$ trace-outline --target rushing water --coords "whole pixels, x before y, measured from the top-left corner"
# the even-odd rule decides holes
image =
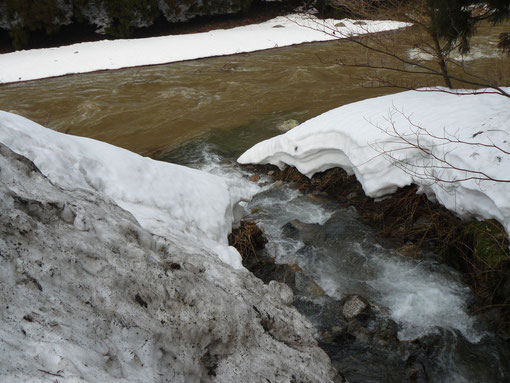
[[[355,57],[364,54],[351,43],[320,43],[260,52],[159,66],[79,75],[0,87],[0,109],[18,113],[57,130],[99,139],[144,154],[195,167],[225,176],[247,180],[245,171],[235,165],[235,158],[256,142],[279,133],[278,126],[291,119],[300,122],[343,104],[388,93],[389,89],[369,89],[361,87],[365,69],[341,68],[333,64],[324,64],[316,57],[331,58],[339,56]],[[310,280],[314,281],[331,301],[341,300],[346,294],[359,294],[387,310],[387,315],[398,324],[398,335],[401,340],[423,339],[433,345],[428,358],[433,361],[427,369],[428,382],[502,382],[509,379],[508,352],[478,326],[476,319],[468,313],[472,297],[455,272],[437,263],[433,254],[422,260],[404,258],[390,245],[383,243],[372,230],[361,223],[354,208],[342,209],[329,200],[304,195],[286,185],[272,184],[263,178],[259,185],[259,194],[245,207],[248,217],[257,221],[270,240],[266,250],[279,262],[297,264]],[[353,348],[330,350],[330,355],[341,371],[349,371],[351,382],[385,381],[400,382],[396,371],[393,378],[381,379],[379,370],[392,376],[394,366],[377,353],[357,346]],[[304,301],[324,309],[324,297],[305,296]],[[306,314],[318,326],[332,326],[313,311]],[[496,59],[487,59],[475,64],[487,68],[495,68]],[[475,48],[475,56],[488,56],[483,45]],[[285,228],[290,223],[298,235],[289,235]],[[493,36],[500,30],[488,30]]]
[[[403,256],[370,228],[361,222],[355,207],[341,208],[334,202],[324,197],[304,194],[281,182],[271,183],[269,177],[262,176],[258,183],[259,191],[252,201],[245,206],[247,219],[255,220],[269,239],[265,251],[279,263],[298,265],[306,277],[316,283],[325,294],[337,301],[350,294],[360,294],[383,309],[389,317],[398,324],[398,337],[403,343],[416,340],[428,351],[425,364],[427,380],[415,380],[434,383],[506,382],[510,375],[510,349],[486,331],[476,317],[471,316],[469,307],[474,301],[468,288],[462,284],[460,277],[455,271],[439,263],[433,253],[417,260]],[[163,159],[201,169],[224,177],[236,178],[253,188],[253,182],[248,179],[252,174],[235,165],[237,151],[229,149],[233,142],[244,143],[247,127],[227,132],[214,132],[192,141],[167,154]],[[346,349],[328,349],[334,363],[352,382],[406,382],[405,377],[402,355],[397,352],[376,350],[357,345]],[[335,320],[326,323],[317,311],[323,311],[328,303],[323,297],[304,288],[298,292],[298,301],[303,299],[307,302],[302,310],[317,327],[335,327]],[[289,234],[288,228],[289,222],[298,233]],[[311,303],[315,308],[311,311],[307,308]]]
[[[362,86],[367,76],[367,70],[362,68],[347,68],[321,62],[346,57],[363,59],[366,53],[353,43],[339,41],[326,43],[309,44],[266,51],[157,66],[69,76],[4,86],[0,86],[0,109],[17,113],[56,130],[98,139],[146,155],[153,155],[176,148],[185,141],[212,131],[250,127],[254,144],[258,139],[275,134],[274,127],[290,118],[302,122],[321,113],[344,104],[397,91],[389,88],[367,88]],[[492,73],[501,65],[496,58],[469,63],[482,73]],[[494,43],[498,31],[505,31],[502,27],[486,29],[482,39]],[[416,85],[416,76],[402,74],[402,80]],[[474,42],[474,51],[489,54]],[[496,78],[502,74],[493,74]]]

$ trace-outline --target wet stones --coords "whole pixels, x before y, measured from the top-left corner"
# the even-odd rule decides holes
[[[314,223],[312,224],[304,223],[296,219],[289,222],[282,227],[282,234],[287,237],[299,240],[305,243],[305,244],[322,243],[326,241],[326,233],[322,225]]]
[[[294,128],[299,125],[299,122],[298,121],[293,119],[289,119],[277,125],[277,129],[282,132],[286,132]]]
[[[295,273],[295,288],[296,292],[302,295],[309,297],[313,299],[315,298],[324,296],[325,294],[322,288],[311,278],[304,273],[300,271]]]
[[[347,320],[351,320],[357,317],[363,313],[369,306],[368,302],[362,297],[358,295],[353,295],[348,297],[343,306],[342,313]]]

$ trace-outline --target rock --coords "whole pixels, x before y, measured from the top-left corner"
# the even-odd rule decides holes
[[[398,326],[396,322],[389,318],[377,318],[374,328],[375,334],[375,338],[382,346],[391,342],[398,342]]]
[[[348,297],[343,306],[342,313],[347,320],[351,320],[357,317],[363,313],[369,306],[368,302],[362,297],[358,295],[352,295]]]
[[[282,235],[287,237],[296,239],[298,237],[299,233],[299,229],[294,225],[293,221],[285,224],[282,228]]]
[[[352,192],[350,193],[345,197],[350,200],[351,199],[353,199],[357,197],[358,195],[358,193],[356,192]]]
[[[421,252],[420,247],[416,244],[406,244],[398,249],[398,252],[407,257],[414,258],[420,258],[421,254]]]
[[[268,177],[269,176],[273,176],[275,173],[275,171],[273,170],[271,170],[267,172]]]
[[[295,286],[298,293],[311,299],[317,298],[325,295],[323,289],[311,278],[302,272],[299,271],[295,273]]]
[[[260,176],[258,175],[253,175],[248,179],[252,182],[256,182],[255,183],[260,181]]]
[[[282,234],[287,237],[300,240],[305,243],[313,243],[324,242],[326,238],[326,234],[323,230],[322,226],[318,224],[314,224],[304,223],[296,219],[289,222],[282,227]]]
[[[347,330],[348,334],[355,338],[357,342],[363,344],[363,345],[367,345],[371,343],[371,332],[361,323],[357,321],[351,321],[353,322],[349,322],[347,326]]]
[[[294,128],[299,125],[299,122],[298,121],[293,119],[289,119],[277,125],[277,129],[283,132],[286,132]]]

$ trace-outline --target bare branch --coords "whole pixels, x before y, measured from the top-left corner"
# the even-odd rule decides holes
[[[468,71],[463,60],[458,61],[449,57],[453,50],[460,47],[460,43],[454,44],[441,43],[431,26],[434,15],[426,1],[418,0],[414,1],[392,0],[384,1],[384,8],[372,1],[366,0],[335,0],[332,4],[353,15],[369,19],[374,17],[381,18],[397,19],[414,26],[407,28],[405,35],[398,32],[372,33],[369,26],[363,27],[364,21],[359,21],[357,25],[343,26],[334,25],[326,21],[322,21],[309,14],[304,15],[304,22],[292,20],[303,27],[323,32],[332,37],[356,44],[370,53],[363,62],[357,59],[352,60],[340,59],[335,60],[320,58],[321,61],[345,67],[355,67],[406,74],[442,79],[448,88],[452,88],[452,81],[466,87],[484,88],[476,91],[474,94],[488,93],[501,95],[510,98],[510,94],[506,90],[480,75]],[[430,65],[418,55],[414,59],[398,52],[404,45],[434,59]],[[372,80],[373,84],[380,83],[375,87],[386,86],[392,86],[404,89],[410,89],[410,87],[377,75]],[[462,75],[457,75],[448,70],[449,65],[462,71]],[[380,57],[380,62],[374,62],[373,57]]]
[[[466,167],[455,163],[448,159],[450,151],[438,150],[452,144],[456,148],[463,145],[492,149],[500,152],[505,155],[510,155],[510,151],[503,148],[493,143],[488,144],[480,141],[469,141],[461,139],[455,134],[450,134],[444,131],[444,135],[438,135],[412,121],[411,116],[405,114],[401,111],[394,109],[393,113],[397,113],[404,117],[411,131],[404,133],[398,130],[392,113],[387,120],[390,127],[384,128],[371,124],[394,140],[378,142],[371,145],[373,149],[379,153],[376,157],[383,155],[394,165],[415,178],[430,184],[436,183],[445,184],[453,184],[471,180],[478,181],[487,181],[501,183],[510,183],[510,179],[493,177],[485,171]],[[397,153],[412,151],[421,153],[421,158],[412,160],[406,155],[397,155]],[[445,172],[454,172],[456,177],[447,177]],[[396,148],[388,149],[388,144],[400,145]],[[475,138],[479,134],[474,134],[471,138]],[[415,153],[411,158],[417,158]]]

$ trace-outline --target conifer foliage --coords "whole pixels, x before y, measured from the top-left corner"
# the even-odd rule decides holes
[[[435,29],[440,38],[444,39],[450,47],[455,44],[462,53],[467,53],[470,48],[470,39],[476,32],[476,28],[479,23],[483,21],[488,21],[492,23],[498,23],[507,20],[510,16],[510,0],[428,0],[431,13],[431,19],[432,23],[431,28]]]

